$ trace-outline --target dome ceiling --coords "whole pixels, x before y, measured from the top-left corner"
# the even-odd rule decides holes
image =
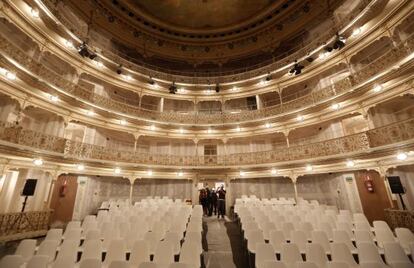
[[[271,0],[196,0],[192,1],[184,0],[144,0],[136,1],[130,0],[125,2],[135,13],[144,15],[148,20],[156,21],[167,28],[177,28],[183,31],[200,32],[219,32],[226,29],[236,27],[240,24],[244,24],[259,16],[267,10],[271,9],[272,4],[277,1]]]
[[[313,30],[323,24],[331,33],[335,30],[330,24],[333,11],[344,1],[332,0],[308,1],[294,0],[146,0],[61,0],[64,4],[63,12],[69,12],[67,7],[88,25],[88,36],[82,37],[92,45],[107,51],[111,51],[130,61],[162,72],[195,76],[212,76],[218,73],[238,73],[264,66],[293,52],[310,41]]]

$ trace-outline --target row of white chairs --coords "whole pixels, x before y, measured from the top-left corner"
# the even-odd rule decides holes
[[[27,266],[46,258],[48,266],[32,266],[36,267],[71,267],[96,264],[100,267],[108,267],[115,263],[125,263],[130,267],[137,267],[144,263],[165,267],[182,264],[192,267],[200,267],[200,257],[202,253],[201,239],[202,225],[202,210],[201,206],[190,207],[179,202],[173,203],[165,199],[154,202],[154,209],[160,217],[172,216],[160,207],[167,202],[171,204],[168,209],[173,209],[174,212],[182,212],[180,221],[177,217],[169,218],[169,223],[177,219],[177,232],[173,229],[174,223],[164,227],[162,232],[158,232],[155,227],[141,228],[142,220],[138,219],[135,225],[130,224],[123,225],[124,228],[137,231],[142,229],[146,231],[142,236],[136,235],[132,232],[124,232],[124,236],[106,235],[110,233],[118,233],[108,227],[116,227],[111,222],[117,218],[120,213],[132,214],[128,212],[142,205],[138,203],[132,206],[125,203],[121,205],[113,206],[107,211],[100,211],[97,216],[89,215],[81,222],[70,222],[64,231],[60,229],[53,229],[49,230],[43,242],[38,247],[36,240],[28,239],[21,241],[14,255],[6,256],[1,263],[11,267],[23,267],[19,265],[10,266],[9,262],[22,263]],[[103,228],[84,228],[92,223],[93,226]],[[118,223],[123,223],[126,218],[122,217]],[[174,258],[179,258],[179,262],[175,263]],[[149,262],[152,256],[154,261]],[[148,212],[148,216],[153,215]],[[130,240],[129,235],[133,236]]]
[[[327,258],[331,256],[333,245],[344,245],[348,254],[357,257],[361,250],[359,246],[366,248],[365,244],[370,245],[371,249],[374,249],[377,255],[384,253],[386,244],[398,245],[397,251],[401,253],[396,255],[401,257],[400,262],[413,266],[407,255],[411,255],[414,247],[410,242],[414,242],[414,236],[410,230],[405,228],[396,228],[396,237],[384,221],[376,221],[372,228],[363,214],[352,214],[346,210],[336,210],[326,206],[322,206],[315,202],[298,202],[298,206],[280,205],[270,205],[257,199],[253,198],[254,202],[243,202],[239,201],[237,211],[248,252],[255,254],[257,245],[268,241],[273,251],[273,255],[280,254],[283,260],[283,246],[293,244],[298,249],[298,253],[306,256],[307,248],[316,245],[321,247],[323,255]],[[303,221],[310,218],[305,216],[315,216],[315,222]],[[324,218],[325,222],[317,221]],[[360,228],[361,222],[364,227]],[[299,259],[295,261],[304,261]]]
[[[294,243],[287,243],[283,244],[279,258],[275,255],[274,250],[271,244],[261,242],[257,244],[257,250],[255,256],[255,268],[280,267],[293,267],[298,264],[301,267],[317,267],[315,268],[336,267],[332,265],[336,263],[342,263],[342,267],[361,267],[384,268],[388,267],[397,268],[405,268],[414,267],[414,265],[404,252],[398,243],[386,243],[384,246],[386,263],[379,254],[375,246],[371,243],[362,243],[358,246],[359,251],[357,256],[353,255],[344,243],[332,243],[331,250],[330,260],[325,253],[322,246],[317,243],[312,243],[307,245],[305,254],[301,254],[298,246]],[[277,266],[277,263],[280,263],[284,266]]]

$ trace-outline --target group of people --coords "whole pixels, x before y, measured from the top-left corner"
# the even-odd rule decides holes
[[[225,212],[225,198],[226,192],[224,188],[224,184],[221,187],[216,190],[213,187],[211,190],[207,187],[200,189],[199,198],[199,202],[202,206],[203,208],[204,216],[208,216],[217,215],[217,218],[221,218],[220,217],[224,218]]]

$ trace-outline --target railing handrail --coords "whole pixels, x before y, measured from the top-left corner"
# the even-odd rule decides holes
[[[95,153],[113,151],[113,148],[107,148],[103,146],[79,142],[26,129],[18,126],[2,123],[0,126],[0,138],[4,139],[3,135],[7,128],[12,129],[20,128],[21,131],[14,132],[18,137],[10,137],[6,135],[10,142],[18,143],[22,137],[25,143],[28,139],[35,145],[39,146],[39,144],[34,141],[32,137],[37,137],[38,139],[48,141],[48,138],[53,140],[60,141],[59,146],[53,151],[58,153],[72,155],[66,151],[71,147],[79,149],[81,154],[89,153],[95,151]],[[219,160],[224,164],[228,163],[232,159],[240,157],[248,158],[257,160],[257,157],[272,154],[279,154],[281,147],[274,150],[258,151],[254,152],[213,155],[182,155],[160,154],[145,153],[133,151],[116,150],[116,154],[126,154],[141,159],[150,159],[154,162],[164,159],[168,160],[168,164],[181,159],[185,159],[192,160],[192,164],[201,164],[205,159],[215,160],[213,159]],[[359,137],[364,140],[366,140],[365,145],[357,149],[360,150],[371,148],[370,136],[376,134],[382,130],[389,128],[394,128],[397,126],[402,126],[408,123],[411,130],[411,124],[414,124],[414,118],[410,118],[402,121],[392,123],[373,129],[349,135],[302,145],[296,145],[288,147],[283,147],[284,151],[287,156],[301,148],[324,148],[324,145],[331,144],[341,144],[337,141],[343,140],[344,141]],[[408,139],[414,138],[414,133],[404,133],[403,138]],[[33,134],[29,137],[23,137],[18,136],[21,132]],[[45,150],[50,150],[50,146],[49,144]],[[374,143],[373,147],[377,147],[378,145]],[[83,157],[80,155],[74,155],[78,157]],[[43,148],[35,148],[38,149],[45,149]]]

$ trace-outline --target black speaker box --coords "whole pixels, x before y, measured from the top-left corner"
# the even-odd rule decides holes
[[[403,194],[405,193],[403,185],[401,183],[400,177],[398,176],[390,176],[388,177],[387,177],[391,190],[392,193],[395,194]]]
[[[22,193],[22,196],[33,196],[36,188],[37,180],[38,179],[27,179],[24,186]]]

